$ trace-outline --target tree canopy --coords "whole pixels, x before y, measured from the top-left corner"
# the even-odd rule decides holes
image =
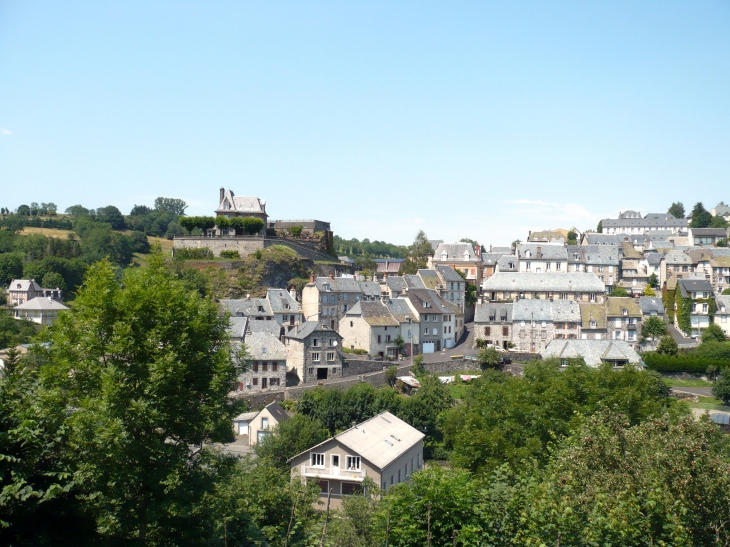
[[[417,234],[413,242],[408,248],[406,259],[401,265],[399,274],[416,274],[418,270],[426,268],[428,263],[428,257],[433,255],[433,249],[424,231],[420,230]]]
[[[685,218],[685,210],[684,205],[680,202],[673,202],[669,208],[668,213],[679,219]]]

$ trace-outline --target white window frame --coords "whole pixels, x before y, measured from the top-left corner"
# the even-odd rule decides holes
[[[312,452],[310,455],[310,467],[314,468],[325,469],[325,453],[316,453]]]
[[[355,456],[347,455],[345,459],[346,464],[345,469],[347,471],[361,471],[361,456]]]
[[[312,355],[312,361],[317,362],[321,361],[320,360],[320,352],[314,352],[310,355]]]

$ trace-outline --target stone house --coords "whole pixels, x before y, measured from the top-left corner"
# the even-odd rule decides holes
[[[452,268],[448,266],[436,265],[434,269],[440,281],[442,289],[438,292],[444,299],[458,307],[462,313],[465,311],[466,303],[466,281]]]
[[[482,284],[482,291],[486,299],[493,301],[501,301],[519,299],[536,299],[571,300],[593,302],[602,302],[606,292],[605,286],[595,274],[582,272],[557,273],[553,272],[537,275],[526,272],[498,272]]]
[[[609,235],[616,234],[644,234],[659,230],[663,231],[668,230],[675,234],[682,235],[687,234],[688,224],[687,219],[679,219],[668,213],[650,213],[642,217],[641,212],[631,211],[625,211],[620,213],[618,219],[603,219],[601,222],[604,233]]]
[[[718,216],[723,218],[728,221],[730,221],[730,207],[725,205],[718,204],[710,211],[712,216]]]
[[[273,390],[279,390],[286,387],[287,357],[286,347],[278,338],[269,333],[252,332],[245,334],[244,341],[248,355],[247,370],[238,376],[236,390],[240,393],[252,393]]]
[[[639,259],[633,259],[625,258],[621,260],[621,279],[618,285],[626,289],[628,293],[637,296],[641,295],[648,283],[649,277],[648,271],[644,269]]]
[[[606,308],[604,303],[599,304],[595,303],[580,303],[580,314],[581,318],[580,339],[592,339],[597,340],[608,339]]]
[[[483,303],[476,303],[475,311],[474,330],[475,348],[477,340],[482,340],[484,343],[507,350],[512,343],[512,303],[495,303],[491,302]]]
[[[481,257],[482,259],[482,279],[484,280],[489,279],[492,275],[498,271],[498,261],[505,256],[513,256],[511,252],[490,252],[488,253],[482,253]],[[516,257],[513,257],[515,260],[516,265]]]
[[[580,332],[581,316],[578,302],[567,300],[554,301],[534,299],[517,300],[513,305],[512,314],[513,327],[512,332],[512,341],[518,351],[541,352],[552,339],[579,339]]]
[[[529,243],[539,243],[543,244],[564,246],[567,235],[567,231],[549,230],[545,230],[541,231],[529,231],[527,241]]]
[[[300,305],[291,293],[281,289],[268,289],[266,298],[224,299],[220,301],[223,308],[230,313],[232,317],[247,317],[252,321],[275,321],[287,330],[291,330],[295,324],[303,322],[303,317]]]
[[[310,282],[303,288],[301,307],[305,321],[316,320],[334,330],[338,330],[340,321],[351,308],[360,301],[371,301],[379,298],[381,289],[379,284],[375,282],[358,282],[355,278],[330,276],[326,277],[310,278]]]
[[[58,314],[69,309],[69,308],[49,297],[36,297],[28,301],[20,304],[13,308],[13,314],[15,319],[27,319],[42,325],[50,325],[58,318]]]
[[[719,295],[715,297],[716,303],[716,311],[714,319],[714,323],[720,327],[728,338],[730,338],[730,295]]]
[[[568,270],[568,257],[566,248],[561,245],[551,245],[531,244],[518,244],[516,253],[519,259],[519,272],[544,273],[552,272],[561,273],[566,273]]]
[[[391,314],[400,324],[400,335],[405,343],[403,355],[407,357],[414,355],[419,352],[420,330],[420,325],[418,316],[411,307],[410,302],[407,298],[403,297],[404,298],[384,299],[385,304],[388,308]]]
[[[219,198],[219,204],[217,208],[214,212],[214,216],[222,216],[227,218],[242,217],[252,217],[261,219],[264,223],[262,229],[258,235],[265,235],[268,224],[268,216],[266,212],[266,201],[255,197],[235,196],[232,190],[226,190],[220,187]],[[211,232],[219,233],[218,228],[212,228]],[[229,228],[227,231],[232,232]]]
[[[692,267],[692,261],[687,254],[680,250],[670,250],[665,254],[663,263],[662,264],[662,274],[661,278],[665,284],[671,276],[677,279],[690,278]]]
[[[708,327],[711,322],[709,300],[713,299],[712,285],[707,280],[685,279],[681,279],[677,281],[677,286],[676,290],[681,291],[681,297],[686,300],[691,300],[690,323],[690,331],[684,334],[693,338],[698,338],[701,334],[701,330]],[[678,318],[678,314],[675,309],[675,325],[681,329]]]
[[[11,307],[26,303],[35,298],[40,297],[52,298],[55,302],[62,302],[63,298],[62,291],[58,288],[53,289],[49,288],[43,288],[33,279],[12,279],[7,289],[7,305]]]
[[[656,252],[646,252],[643,257],[639,260],[639,264],[642,269],[646,271],[647,278],[651,278],[652,275],[655,275],[659,284],[659,287],[663,287],[666,280],[662,278],[662,263],[664,259],[664,254]]]
[[[372,302],[359,302],[347,312],[340,324],[339,332],[343,339],[343,344],[350,349],[365,349],[369,355],[383,359],[396,359],[400,353],[396,341],[401,333],[401,323],[394,318],[386,304],[380,301]]]
[[[613,340],[622,340],[632,345],[639,350],[640,333],[643,316],[639,303],[636,299],[629,297],[609,297],[606,301],[606,315],[608,331],[608,339]]]
[[[618,246],[612,245],[569,245],[567,249],[568,270],[572,272],[582,272],[593,273],[603,282],[606,287],[607,292],[612,292],[614,285],[618,283],[620,274],[620,251]]]
[[[300,382],[306,383],[331,378],[340,377],[342,373],[342,336],[336,331],[316,321],[306,321],[287,333],[284,337],[287,359],[287,367],[290,373],[295,373],[298,377]]]
[[[343,496],[362,494],[362,484],[365,478],[371,478],[384,492],[393,486],[408,480],[413,473],[423,466],[423,442],[424,434],[388,412],[384,412],[290,458],[292,480],[316,481],[320,487],[320,501],[326,502],[329,494],[331,509],[341,509]]]

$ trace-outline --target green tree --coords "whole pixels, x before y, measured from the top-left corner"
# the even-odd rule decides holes
[[[287,230],[291,236],[298,239],[301,235],[303,230],[303,226],[292,226],[287,228]]]
[[[669,208],[668,213],[673,215],[676,219],[681,219],[685,218],[685,208],[681,202],[673,202]]]
[[[424,358],[423,354],[418,354],[420,355],[415,356],[413,360],[413,364],[412,371],[415,376],[419,377],[424,374],[425,370],[423,363]]]
[[[91,267],[71,313],[61,315],[50,331],[47,365],[40,370],[45,388],[62,391],[68,409],[69,449],[74,455],[74,481],[83,498],[85,507],[95,515],[101,535],[115,541],[132,541],[142,545],[164,541],[180,544],[195,543],[196,518],[189,514],[183,524],[179,510],[197,502],[210,486],[204,454],[191,449],[208,442],[229,440],[234,408],[227,394],[236,376],[224,318],[220,318],[215,304],[186,289],[165,267],[161,255],[153,255],[146,269],[125,271],[123,286],[118,283],[113,266],[105,261]]]
[[[713,216],[709,224],[709,227],[714,228],[726,228],[728,227],[728,223],[723,217],[719,216]]]
[[[478,359],[480,363],[482,370],[489,368],[495,368],[499,365],[500,359],[500,353],[493,347],[485,347],[480,350],[478,354]]]
[[[723,342],[727,341],[727,337],[724,332],[718,324],[712,323],[707,328],[702,329],[701,334],[702,343],[713,342]]]
[[[242,230],[249,235],[253,235],[260,232],[264,227],[264,222],[262,219],[254,217],[243,217],[242,222]]]
[[[170,213],[175,216],[183,216],[185,211],[188,207],[185,201],[181,199],[172,198],[159,197],[155,199],[154,206],[157,211]]]
[[[462,238],[461,237],[460,242],[468,243],[475,247],[478,245],[479,245],[477,241],[469,238]]]
[[[648,317],[642,324],[641,336],[644,338],[654,338],[652,339],[660,338],[667,335],[667,330],[666,325],[662,319],[658,317]]]
[[[647,284],[642,292],[644,296],[652,297],[656,296],[656,292],[654,290],[651,286]]]
[[[151,248],[149,241],[146,235],[141,231],[136,230],[130,233],[129,238],[132,250],[136,253],[146,254],[150,252]]]
[[[671,335],[661,336],[656,352],[656,353],[664,355],[676,356],[679,352],[677,343]]]
[[[62,275],[56,272],[49,272],[43,276],[41,283],[42,287],[52,289],[58,288],[65,292],[66,286],[65,281]]]
[[[577,243],[577,234],[574,230],[570,230],[567,235],[567,244],[570,245],[576,245]]]
[[[24,204],[19,206],[17,210],[17,214],[23,216],[30,216],[31,214],[31,208],[27,205]]]
[[[117,207],[110,205],[108,206],[97,209],[97,221],[107,223],[115,230],[124,230],[126,227],[123,215]]]
[[[270,434],[265,436],[255,446],[255,452],[259,458],[268,460],[273,466],[285,470],[289,469],[288,459],[322,442],[328,438],[328,432],[317,419],[301,414],[294,414],[291,418],[276,425]]]
[[[217,216],[215,219],[215,225],[219,230],[223,230],[229,228],[231,225],[230,221],[231,220],[226,217],[222,216]]]
[[[386,369],[385,375],[388,386],[392,387],[395,385],[397,378],[398,370],[396,366],[391,366]]]
[[[12,279],[16,279],[21,278],[23,271],[23,265],[21,257],[15,254],[9,254],[0,254],[0,284],[8,285]]]
[[[657,276],[656,273],[652,273],[649,278],[648,281],[648,286],[652,288],[653,289],[657,289],[659,285],[659,281]]]
[[[354,260],[354,266],[356,271],[364,272],[366,271],[373,272],[377,272],[377,264],[372,258],[369,254],[365,254],[357,256]]]
[[[427,238],[423,230],[419,230],[411,246],[409,246],[407,256],[400,268],[400,274],[416,274],[418,270],[426,268],[428,263],[428,257],[433,255],[433,249]]]
[[[730,403],[730,368],[723,368],[721,371],[719,376],[712,386],[712,395],[716,398],[721,400],[725,404]]]
[[[691,218],[690,227],[695,228],[703,228],[709,226],[712,219],[711,213],[707,212],[702,203],[703,202],[697,202],[694,207],[691,214]]]
[[[624,288],[620,286],[616,286],[610,296],[615,297],[628,297],[629,295],[628,291]]]
[[[596,228],[597,233],[603,233],[603,229],[602,220],[598,222],[597,229]]]
[[[728,247],[728,238],[724,238],[716,241],[716,246],[719,247]]]

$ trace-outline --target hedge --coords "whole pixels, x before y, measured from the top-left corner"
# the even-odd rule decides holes
[[[15,223],[19,223],[25,227],[30,227],[47,228],[69,230],[73,230],[73,225],[71,221],[67,219],[43,219],[39,217],[21,217],[14,215],[0,221],[0,226],[9,227],[14,227]]]
[[[174,250],[174,258],[180,260],[212,259],[214,256],[211,250],[206,247],[201,248],[182,248]]]
[[[691,355],[684,355],[672,356],[654,353],[647,353],[642,356],[647,368],[660,372],[698,372],[703,373],[711,366],[721,369],[730,367],[730,360],[710,359],[701,356]]]

